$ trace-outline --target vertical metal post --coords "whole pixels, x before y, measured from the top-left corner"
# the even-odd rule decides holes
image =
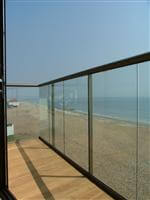
[[[137,64],[136,67],[136,77],[137,89],[136,94],[137,92],[136,96],[137,94],[137,128],[136,143],[136,200],[138,200],[138,179],[139,165],[138,167],[139,161],[139,64]]]
[[[92,175],[93,173],[93,100],[92,85],[92,75],[88,75],[88,147],[89,163],[89,171]]]
[[[2,188],[8,187],[8,170],[7,151],[7,115],[6,108],[7,110],[6,101],[6,23],[5,8],[6,10],[5,2],[4,0],[0,0],[0,189],[4,189]]]
[[[65,99],[64,86],[64,80],[63,82],[63,133],[64,147],[64,155],[65,153]]]
[[[50,87],[48,84],[48,92],[47,90],[48,94],[47,98],[48,112],[48,127],[49,141],[50,144]]]
[[[54,91],[54,84],[52,84],[52,145],[55,146],[55,104]]]

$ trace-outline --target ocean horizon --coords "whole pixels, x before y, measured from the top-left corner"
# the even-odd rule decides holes
[[[137,99],[138,98],[132,97],[96,97],[94,98],[93,99],[93,115],[98,116],[96,117],[101,117],[119,120],[123,120],[128,122],[137,123],[137,122],[141,123],[150,124],[150,98],[148,97],[141,97]],[[87,114],[88,112],[88,103],[87,98],[77,98],[73,99],[69,98],[66,98],[65,101],[64,107],[66,111],[74,112],[82,114]],[[34,104],[38,104],[47,105],[47,99],[45,98],[39,99],[39,97],[30,97],[32,98],[26,97],[22,97],[24,98],[19,98],[16,100],[21,101],[29,102]],[[63,110],[63,99],[61,98],[56,98],[55,101],[55,108],[60,109],[58,110]]]

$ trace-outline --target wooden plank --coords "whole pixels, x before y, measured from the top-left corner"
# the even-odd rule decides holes
[[[9,162],[9,185],[10,189],[19,200],[22,199],[50,199],[67,200],[76,199],[80,200],[86,199],[111,200],[112,198],[110,197],[97,187],[70,165],[44,144],[38,140],[30,140],[18,143],[9,144],[9,150],[8,154]],[[40,183],[37,183],[38,179]]]

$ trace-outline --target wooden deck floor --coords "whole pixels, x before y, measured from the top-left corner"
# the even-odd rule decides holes
[[[55,200],[86,200],[90,199],[107,200],[111,200],[111,198],[101,190],[92,183],[64,160],[39,140],[31,140],[9,144],[8,152],[9,168],[9,185],[10,189],[17,198],[19,200],[26,199],[40,200],[44,199],[51,200],[57,199]]]

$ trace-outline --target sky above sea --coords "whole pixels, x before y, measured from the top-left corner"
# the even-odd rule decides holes
[[[84,0],[80,1],[74,1],[30,0],[7,0],[6,10],[7,22],[7,81],[13,83],[21,82],[22,83],[37,83],[50,80],[96,66],[139,54],[150,51],[150,4],[148,0],[138,1],[133,0],[123,1],[124,0],[116,1],[88,1]]]

